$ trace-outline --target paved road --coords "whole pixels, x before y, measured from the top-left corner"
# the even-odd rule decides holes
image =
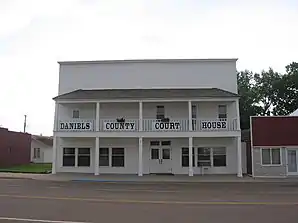
[[[167,183],[161,184],[140,183],[136,184],[128,183],[94,183],[72,182],[56,182],[29,180],[0,179],[0,222],[6,223],[21,222],[42,222],[63,223],[67,222],[118,223],[134,222],[151,223],[186,223],[190,222],[211,223],[220,222],[239,223],[257,222],[268,223],[278,223],[282,222],[293,223],[298,223],[298,183],[179,183]]]

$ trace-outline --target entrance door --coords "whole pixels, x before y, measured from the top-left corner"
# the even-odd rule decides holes
[[[158,147],[156,148],[151,148],[150,170],[150,173],[170,174],[172,172],[171,163],[171,148],[169,147]]]
[[[287,150],[288,166],[288,175],[298,175],[298,150],[293,149],[289,149]]]

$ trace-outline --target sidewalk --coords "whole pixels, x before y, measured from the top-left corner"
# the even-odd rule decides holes
[[[212,182],[218,182],[225,183],[232,182],[236,183],[251,182],[276,182],[280,183],[285,182],[298,182],[298,177],[294,178],[254,178],[247,176],[240,178],[234,175],[212,175],[196,176],[190,177],[186,175],[178,175],[174,176],[162,175],[145,175],[141,177],[134,175],[129,175],[107,174],[96,176],[92,174],[67,173],[51,174],[31,174],[9,173],[0,173],[0,179],[27,179],[49,181],[69,181],[92,182],[128,183],[189,183]]]

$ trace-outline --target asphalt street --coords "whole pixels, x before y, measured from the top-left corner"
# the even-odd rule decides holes
[[[110,223],[140,222],[145,223],[186,223],[190,222],[201,223],[226,223],[250,223],[254,222],[271,223],[278,223],[282,222],[293,223],[298,223],[298,183],[200,183],[112,183],[80,182],[57,182],[20,179],[0,179],[0,222],[6,223],[19,222],[86,223],[99,223],[103,222]]]

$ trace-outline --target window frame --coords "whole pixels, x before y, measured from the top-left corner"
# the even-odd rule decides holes
[[[125,168],[126,166],[126,159],[125,161],[126,153],[126,149],[125,147],[109,146],[102,146],[98,149],[100,150],[101,148],[108,149],[108,165],[102,166],[103,165],[99,165],[100,168]],[[113,166],[113,149],[123,149],[124,154],[123,152],[124,165],[122,166]],[[100,152],[99,155],[100,157]],[[116,155],[119,156],[121,155]]]
[[[125,168],[125,162],[126,164],[125,159],[125,148],[123,147],[111,147],[110,149],[110,153],[109,153],[111,157],[110,158],[111,162],[110,163],[110,167],[113,168]],[[113,156],[117,157],[121,157],[123,156],[123,166],[113,166]],[[123,155],[116,154],[113,155],[113,149],[123,149]]]
[[[92,158],[92,147],[88,146],[64,146],[66,147],[61,147],[62,149],[62,159],[61,168],[91,168],[92,166],[93,161]],[[64,152],[64,148],[74,148],[75,150],[74,156],[75,158],[75,165],[73,166],[64,166],[63,163]],[[90,152],[90,156],[89,154],[90,160],[90,165],[88,166],[80,166],[78,165],[79,157],[79,150],[80,148],[85,149],[83,148],[88,148]],[[73,156],[72,154],[71,156]]]
[[[80,110],[78,109],[73,109],[72,112],[72,118],[75,119],[80,119]],[[75,117],[76,115],[75,116],[76,112],[75,114],[76,111],[78,115],[78,117]]]
[[[260,150],[261,166],[280,166],[284,165],[282,163],[282,150],[280,149],[283,149],[279,147],[279,148],[270,147],[270,148],[260,148]],[[278,164],[273,164],[272,155],[272,150],[275,150],[273,149],[278,149],[279,151],[280,163]],[[263,150],[267,150],[269,149],[270,153],[269,152],[270,156],[270,164],[263,164]]]
[[[41,159],[41,148],[37,147],[35,148],[33,148],[33,159]],[[37,156],[38,153],[39,156]]]
[[[157,105],[156,108],[156,118],[157,120],[161,120],[161,119],[165,118],[165,106],[163,105]],[[162,107],[162,112],[160,112],[159,108],[160,110]],[[161,117],[158,116],[163,116]]]
[[[91,167],[91,148],[87,147],[78,147],[77,150],[77,167]],[[79,165],[79,157],[89,157],[89,166]],[[79,150],[82,149],[89,149],[89,154],[79,154]]]
[[[62,147],[62,167],[65,168],[76,168],[77,166],[77,151],[76,147],[66,146],[68,147]],[[64,157],[67,156],[74,157],[74,165],[68,166],[70,165],[64,165]],[[64,154],[64,149],[74,149],[74,154]]]
[[[227,120],[228,116],[228,106],[225,104],[222,104],[218,105],[218,119],[223,120]],[[225,113],[221,113],[220,108],[221,107],[225,107]],[[219,116],[224,115],[225,115],[225,118],[222,118]]]
[[[181,147],[181,154],[180,152],[181,156],[180,160],[181,162],[181,167],[184,168],[189,168],[189,147]],[[196,162],[196,154],[195,150],[196,152],[196,147],[193,147],[193,155],[192,153],[193,159],[193,167],[197,167]],[[188,159],[188,164],[187,166],[183,166],[183,158],[185,155]],[[183,149],[187,149],[188,152],[186,156],[186,154],[183,154]]]

